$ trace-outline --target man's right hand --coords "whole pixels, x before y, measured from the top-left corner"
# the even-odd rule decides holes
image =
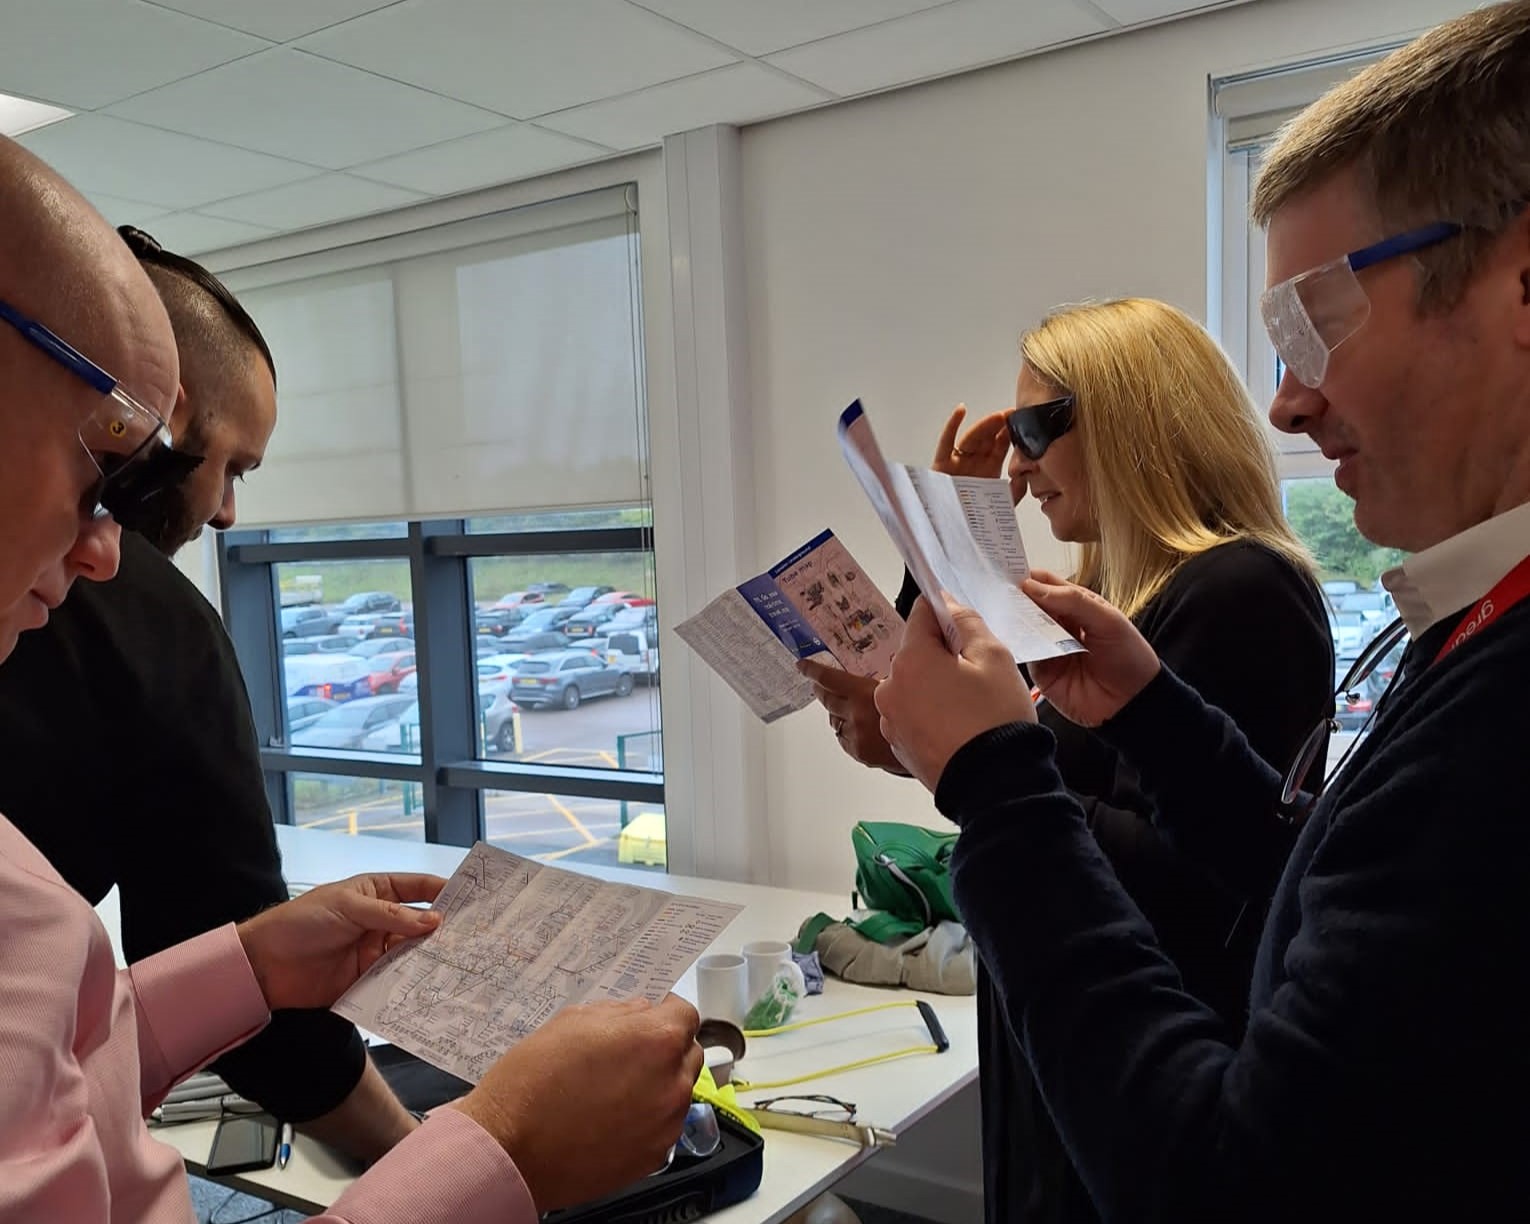
[[[672,995],[657,1006],[641,1001],[570,1006],[502,1056],[473,1091],[454,1105],[494,1136],[514,1161],[540,1212],[586,1202],[624,1187],[661,1168],[680,1133],[702,1065],[702,1051],[696,1040],[700,1017],[690,1004]]]
[[[1162,666],[1151,646],[1123,613],[1097,594],[1046,572],[1035,571],[1021,586],[1025,594],[1087,648],[1087,653],[1076,653],[1028,664],[1031,676],[1050,704],[1076,725],[1095,728],[1114,716],[1156,677]]]
[[[796,669],[813,683],[815,696],[828,712],[830,726],[841,748],[854,759],[865,765],[905,776],[907,772],[880,731],[881,717],[875,705],[875,693],[879,680],[855,675],[843,669],[808,660],[800,660]]]

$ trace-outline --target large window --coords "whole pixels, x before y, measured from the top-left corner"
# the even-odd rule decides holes
[[[647,474],[634,200],[630,189],[615,189],[232,272],[228,278],[267,335],[276,359],[281,418],[265,464],[240,498],[241,530],[224,534],[222,564],[225,612],[250,688],[277,820],[349,833],[465,844],[484,837],[523,854],[664,867],[665,852],[658,623]]]

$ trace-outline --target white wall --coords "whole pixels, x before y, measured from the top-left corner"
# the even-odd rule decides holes
[[[1261,0],[1254,3],[911,89],[749,128],[743,134],[744,216],[759,556],[777,558],[825,526],[832,526],[890,590],[899,577],[895,554],[837,454],[834,415],[854,397],[862,396],[890,457],[926,462],[943,415],[960,399],[985,412],[1011,403],[1017,334],[1053,305],[1090,296],[1133,294],[1161,297],[1205,319],[1207,265],[1208,78],[1417,31],[1470,6],[1453,0]],[[848,890],[853,872],[847,830],[856,819],[875,817],[939,823],[925,794],[914,784],[868,773],[839,752],[820,712],[812,709],[767,728],[766,773],[773,884]],[[1033,507],[1026,507],[1021,525],[1034,560],[1055,567],[1068,563]]]

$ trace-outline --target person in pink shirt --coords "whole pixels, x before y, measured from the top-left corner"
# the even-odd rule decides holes
[[[275,1008],[328,1006],[394,942],[429,933],[439,919],[407,903],[432,900],[444,882],[433,876],[365,875],[319,888],[237,925],[219,928],[118,972],[100,920],[18,830],[0,818],[0,1222],[189,1224],[194,1218],[180,1157],[151,1136],[142,1119],[178,1080],[262,1028]],[[149,280],[104,219],[34,156],[0,137],[0,523],[0,661],[23,631],[43,625],[74,579],[108,581],[117,567],[119,531],[109,509],[152,492],[180,382],[170,322]],[[660,1167],[681,1126],[701,1062],[695,1009],[672,997],[659,1006],[637,1003],[569,1008],[503,1057],[472,1093],[432,1117],[355,1183],[322,1220],[369,1224],[438,1221],[531,1224],[541,1212],[597,1197]]]

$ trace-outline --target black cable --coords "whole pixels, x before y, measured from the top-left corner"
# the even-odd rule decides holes
[[[283,1209],[274,1205],[256,1214],[229,1221],[220,1221],[218,1218],[222,1211],[243,1192],[236,1190],[231,1190],[221,1203],[209,1214],[208,1224],[250,1224],[254,1221],[263,1219]]]

